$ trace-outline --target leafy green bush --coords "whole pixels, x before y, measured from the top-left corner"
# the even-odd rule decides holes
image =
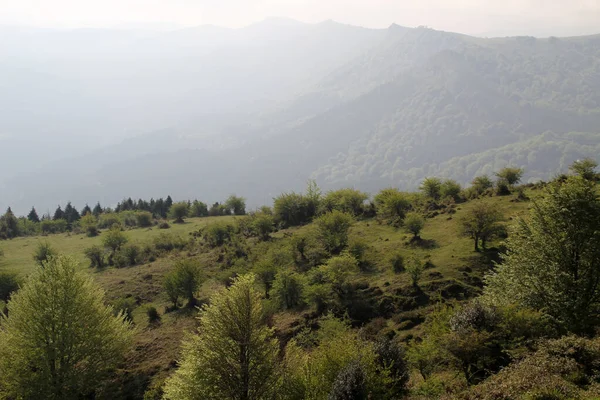
[[[19,286],[19,282],[17,274],[13,273],[5,272],[0,272],[0,301],[7,302],[10,298],[12,293],[18,290]]]
[[[406,194],[394,188],[382,189],[375,197],[374,200],[377,216],[381,219],[387,221],[390,225],[397,226],[401,226],[401,225],[406,213],[411,207],[410,197]]]
[[[115,253],[113,261],[114,265],[118,268],[121,268],[129,266],[134,266],[142,261],[142,255],[141,250],[139,246],[135,244],[125,244]]]
[[[363,214],[363,210],[364,202],[369,198],[368,194],[355,189],[347,188],[328,192],[321,200],[319,209],[321,214],[322,213],[330,212],[336,210],[350,214],[356,217]]]
[[[48,219],[40,221],[40,229],[43,234],[53,234],[66,232],[68,226],[67,221],[63,219],[55,220],[49,220]]]
[[[423,264],[420,260],[415,257],[411,257],[406,267],[406,271],[410,274],[411,282],[414,287],[418,287],[418,284],[421,277],[424,269]]]
[[[79,222],[81,227],[86,233],[87,237],[94,237],[98,235],[98,220],[93,214],[89,213],[80,218]]]
[[[208,209],[207,204],[204,203],[197,200],[195,200],[192,204],[190,210],[190,215],[193,217],[204,217],[208,216]]]
[[[372,260],[373,248],[364,240],[356,237],[349,240],[348,249],[348,253],[354,257],[357,261],[359,268],[364,271],[371,269],[375,263]]]
[[[137,226],[142,227],[149,227],[153,225],[153,214],[147,211],[139,211],[135,214]]]
[[[315,222],[318,237],[328,251],[333,254],[338,254],[346,247],[348,240],[348,233],[351,226],[354,221],[353,217],[349,214],[335,210],[325,214],[316,219]]]
[[[408,232],[413,234],[413,238],[418,239],[419,235],[425,224],[425,220],[421,214],[414,212],[408,212],[404,220],[404,227]]]
[[[105,250],[101,247],[97,245],[94,245],[85,249],[84,252],[85,256],[90,260],[90,267],[101,268],[105,267]]]
[[[43,266],[47,262],[53,257],[57,256],[57,251],[47,242],[39,242],[33,254],[33,259],[38,265]]]
[[[272,297],[283,309],[292,309],[301,306],[304,302],[304,289],[305,283],[303,278],[301,275],[287,269],[277,272],[274,280],[272,290]]]
[[[161,319],[157,309],[153,306],[149,306],[148,308],[147,306],[146,313],[148,318],[148,322],[151,324],[158,322]]]
[[[391,255],[389,261],[391,265],[392,269],[395,273],[400,273],[405,271],[405,267],[404,258],[401,254],[396,252]]]
[[[184,223],[184,218],[188,217],[189,213],[189,206],[188,202],[183,201],[181,202],[174,203],[171,207],[169,211],[169,216],[175,219],[175,223]]]
[[[102,214],[101,214],[98,220],[98,227],[102,229],[112,228],[114,225],[121,226],[122,222],[118,214],[114,213],[104,213]]]
[[[153,238],[152,243],[155,249],[160,253],[164,252],[165,253],[170,252],[174,250],[180,250],[184,249],[188,242],[181,237],[170,233],[160,233],[159,235]]]
[[[182,297],[186,299],[189,307],[193,307],[196,303],[195,295],[202,282],[202,278],[199,265],[197,262],[191,259],[184,259],[176,262],[172,271],[167,274],[163,283],[168,296],[175,308],[178,306],[179,298]]]
[[[235,227],[231,224],[223,222],[218,221],[210,224],[203,228],[202,233],[205,241],[212,247],[216,247],[224,245],[227,242],[231,240],[235,233]]]

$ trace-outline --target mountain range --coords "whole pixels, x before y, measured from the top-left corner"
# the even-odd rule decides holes
[[[466,184],[476,175],[490,174],[507,164],[525,168],[525,180],[546,179],[562,171],[575,159],[600,155],[600,35],[563,38],[506,37],[481,38],[423,28],[409,28],[393,25],[380,31],[330,22],[307,24],[285,19],[268,19],[240,30],[206,26],[169,31],[129,30],[37,30],[1,27],[0,57],[7,62],[0,63],[0,208],[10,206],[20,214],[34,205],[45,212],[71,200],[77,207],[89,203],[113,204],[125,197],[146,198],[170,195],[176,199],[198,198],[208,202],[221,201],[233,192],[246,197],[250,206],[269,204],[273,196],[285,191],[302,190],[308,179],[315,179],[323,189],[351,186],[372,192],[388,186],[412,189],[426,176],[449,177]]]

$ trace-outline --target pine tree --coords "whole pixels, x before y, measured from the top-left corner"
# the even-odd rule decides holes
[[[80,214],[82,217],[88,214],[90,214],[93,212],[87,203],[86,204],[83,209],[82,209]]]
[[[19,235],[19,230],[18,221],[9,206],[6,212],[0,219],[0,239],[4,238],[5,239],[10,239],[15,237]]]
[[[61,207],[59,205],[56,210],[53,217],[53,220],[65,219],[65,214]]]
[[[201,326],[199,335],[188,339],[183,346],[183,358],[178,369],[165,385],[165,400],[228,399],[253,400],[270,398],[275,394],[278,380],[278,360],[279,342],[274,338],[273,330],[265,325],[260,294],[254,288],[255,278],[251,274],[238,277],[230,288],[222,290],[211,298],[210,305],[204,306],[200,319]]]
[[[95,217],[99,217],[98,216],[103,213],[103,209],[99,202],[98,202],[94,208],[92,212]]]
[[[40,222],[40,219],[34,207],[32,207],[32,208],[29,214],[28,214],[27,218],[29,221],[37,223]]]
[[[121,314],[115,318],[112,307],[105,306],[103,292],[88,275],[81,271],[76,262],[71,258],[62,256],[51,259],[43,268],[37,268],[21,289],[14,293],[8,303],[9,316],[0,316],[0,394],[8,398],[57,400],[64,399],[93,398],[93,392],[107,371],[116,365],[129,345],[132,332]]]
[[[68,224],[70,228],[72,224],[80,219],[80,215],[76,208],[72,206],[71,202],[68,202],[65,208],[64,212],[64,216]]]

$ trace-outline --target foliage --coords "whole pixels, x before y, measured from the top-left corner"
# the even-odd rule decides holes
[[[85,249],[84,252],[85,256],[90,260],[90,267],[101,268],[105,267],[105,252],[103,248],[97,245],[94,245]]]
[[[88,237],[94,237],[98,235],[98,230],[97,226],[98,222],[96,217],[93,214],[89,213],[83,216],[80,220],[80,224],[81,226],[85,231]]]
[[[120,247],[120,249],[113,255],[113,263],[117,268],[121,268],[129,266],[134,266],[142,261],[142,256],[140,247],[136,244],[128,243]]]
[[[226,243],[230,241],[233,237],[235,233],[235,227],[228,223],[218,221],[208,225],[203,228],[202,233],[204,239],[211,247],[215,247],[222,246]]]
[[[397,226],[401,225],[406,213],[410,209],[411,204],[408,196],[396,189],[391,188],[381,190],[375,197],[374,200],[378,217],[387,221],[390,225]]]
[[[104,305],[104,295],[89,276],[81,272],[73,259],[61,256],[52,259],[42,268],[36,270],[18,292],[14,294],[8,304],[11,317],[2,317],[0,333],[0,393],[12,398],[75,399],[91,395],[108,370],[115,366],[128,346],[131,333],[122,316],[114,317],[111,308]]]
[[[338,374],[333,383],[332,388],[327,397],[328,400],[366,400],[368,396],[366,385],[366,375],[362,367],[359,362],[355,360],[347,364]]]
[[[338,254],[346,247],[348,240],[348,232],[353,222],[353,217],[349,214],[335,210],[319,217],[314,221],[317,229],[317,234],[324,246],[331,254]]]
[[[44,266],[44,264],[48,262],[51,258],[55,257],[57,254],[56,250],[47,242],[39,242],[33,254],[33,260],[40,266]]]
[[[12,293],[17,291],[19,288],[19,281],[17,275],[13,273],[5,272],[0,272],[0,301],[7,302],[10,298]]]
[[[500,181],[505,181],[510,187],[520,182],[524,172],[523,168],[505,167],[496,173],[496,175]]]
[[[440,190],[440,199],[452,198],[456,202],[461,201],[461,196],[462,188],[460,184],[456,181],[451,179],[446,179],[441,183]]]
[[[187,243],[185,239],[179,236],[169,233],[162,232],[158,236],[154,237],[152,241],[152,245],[157,252],[162,253],[166,253],[170,252],[174,250],[181,250],[185,247]]]
[[[153,218],[152,213],[151,213],[147,211],[139,211],[135,214],[137,226],[142,227],[148,227],[152,226],[153,222]]]
[[[290,193],[283,193],[274,199],[273,214],[276,222],[284,228],[300,225],[307,223],[316,215],[316,210],[312,210],[314,205],[311,200],[305,195],[292,192]]]
[[[442,183],[440,179],[435,177],[428,177],[423,180],[420,186],[420,189],[423,195],[436,201],[440,199],[441,195],[442,187]]]
[[[389,261],[393,271],[396,273],[400,273],[405,271],[405,267],[404,258],[402,254],[398,252],[395,252],[390,256]]]
[[[6,212],[0,219],[0,239],[11,239],[15,237],[19,236],[18,223],[17,219],[9,207]]]
[[[418,284],[423,272],[424,267],[422,262],[416,257],[411,257],[408,262],[406,266],[406,270],[411,278],[411,282],[414,287],[418,287]]]
[[[493,183],[491,179],[486,175],[475,177],[471,183],[473,188],[477,194],[477,195],[481,195],[482,194],[487,190],[493,187]]]
[[[363,212],[363,206],[365,201],[369,198],[368,194],[355,189],[347,188],[329,192],[320,200],[320,212],[323,213],[329,212],[336,210],[350,214],[356,217],[361,215]]]
[[[148,318],[148,322],[151,324],[155,323],[160,321],[160,315],[157,309],[153,306],[149,306],[148,308],[147,306],[146,313]]]
[[[67,230],[67,222],[63,218],[58,220],[42,220],[40,223],[40,229],[43,234],[51,234],[62,233]]]
[[[573,162],[569,168],[574,173],[578,175],[587,180],[594,180],[597,176],[595,170],[599,164],[593,159],[589,158],[584,158],[584,159]]]
[[[225,207],[234,215],[245,215],[246,211],[245,210],[246,207],[244,198],[233,195],[232,195],[226,200],[225,205]]]
[[[98,227],[102,229],[111,228],[115,226],[121,226],[122,224],[121,220],[118,214],[114,213],[105,213],[101,214],[98,220]]]
[[[329,255],[327,250],[322,242],[318,238],[317,233],[313,230],[309,230],[309,231],[299,234],[294,235],[291,240],[292,247],[294,252],[294,256],[297,264],[303,267],[311,268],[320,265]]]
[[[255,264],[254,268],[254,272],[259,281],[264,285],[265,289],[265,297],[268,298],[270,297],[270,291],[272,287],[277,273],[278,267],[269,260],[263,260]]]
[[[197,262],[191,259],[184,259],[176,262],[172,271],[165,277],[164,286],[169,298],[173,303],[174,307],[177,307],[179,297],[182,297],[186,299],[190,308],[196,304],[195,295],[199,288],[203,280],[201,275],[200,268]]]
[[[259,293],[254,290],[254,275],[245,275],[234,280],[233,284],[227,289],[222,290],[211,297],[210,305],[204,306],[200,317],[200,333],[187,339],[183,345],[183,354],[177,372],[165,383],[165,400],[214,399],[231,398],[248,400],[268,398],[277,392],[279,343],[273,336],[273,331],[264,325],[263,312]]]
[[[490,301],[498,304],[517,303],[537,309],[544,309],[567,324],[570,329],[577,332],[588,330],[596,324],[599,310],[600,258],[600,200],[594,184],[580,177],[569,177],[565,183],[555,182],[547,187],[545,196],[534,204],[528,220],[520,220],[506,243],[508,251],[502,258],[503,262],[497,267],[496,271],[486,277],[486,295]]]
[[[406,215],[404,222],[404,227],[408,232],[412,233],[414,238],[418,238],[420,233],[423,228],[425,224],[425,220],[421,214],[415,212],[411,212]]]
[[[366,241],[360,238],[351,238],[348,245],[348,253],[354,257],[357,261],[360,269],[363,271],[369,270],[373,267],[372,256],[374,252],[373,247],[369,245]]]
[[[174,218],[176,223],[184,223],[184,218],[188,217],[189,213],[189,206],[188,202],[183,201],[175,203],[170,207],[169,212],[169,217]]]
[[[293,272],[288,269],[284,269],[276,273],[272,288],[272,298],[284,309],[292,309],[301,306],[304,301],[304,288],[305,284],[303,278],[300,274]]]
[[[461,221],[461,231],[464,236],[471,237],[474,241],[474,247],[475,251],[479,251],[479,241],[485,250],[487,241],[499,232],[500,227],[498,223],[502,216],[498,210],[486,203],[480,203],[476,203],[468,213]]]
[[[191,206],[190,211],[190,215],[193,217],[204,217],[208,216],[208,209],[207,204],[197,200],[194,200]]]

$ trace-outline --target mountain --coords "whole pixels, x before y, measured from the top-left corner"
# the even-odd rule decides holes
[[[49,208],[70,200],[77,205],[98,200],[110,205],[125,196],[140,197],[162,196],[166,192],[177,198],[195,197],[218,202],[233,192],[246,196],[250,205],[269,203],[272,196],[284,191],[301,190],[308,179],[315,179],[325,189],[351,185],[372,192],[389,185],[414,189],[425,176],[439,175],[466,183],[476,174],[490,173],[508,164],[525,167],[527,180],[547,179],[579,157],[600,155],[600,36],[538,39],[530,37],[484,39],[424,28],[407,28],[394,25],[385,30],[370,30],[328,22],[312,25],[276,18],[237,31],[207,26],[133,39],[139,55],[169,54],[168,60],[151,66],[128,69],[137,75],[121,82],[125,86],[104,99],[115,99],[113,110],[127,130],[151,131],[93,151],[80,151],[77,158],[63,152],[63,161],[50,163],[42,170],[4,180],[0,206],[10,205],[20,213],[34,204]],[[144,100],[124,110],[145,110],[136,119],[122,116],[119,102],[144,94]],[[171,54],[191,54],[195,54],[179,58]],[[113,118],[107,109],[100,114]],[[153,83],[142,91],[143,82]]]

